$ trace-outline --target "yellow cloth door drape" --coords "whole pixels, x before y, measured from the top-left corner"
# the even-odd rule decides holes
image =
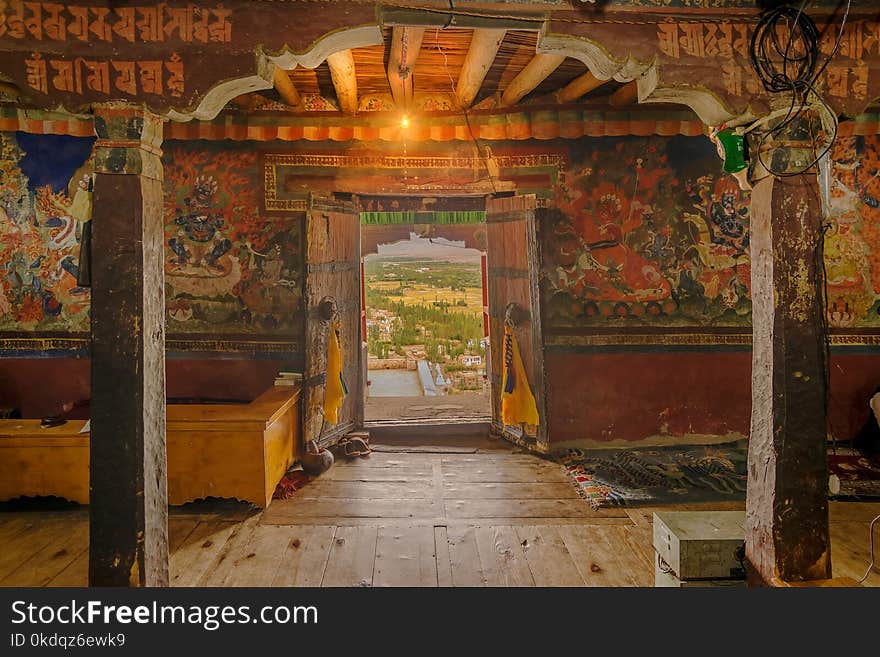
[[[503,384],[501,400],[501,406],[502,420],[504,424],[513,426],[521,424],[538,425],[539,419],[535,399],[529,387],[515,336],[511,327],[505,325],[503,370],[502,379]]]
[[[338,414],[348,390],[343,375],[343,356],[340,342],[340,322],[333,320],[327,342],[327,363],[324,406],[324,415],[325,421],[334,424],[338,422]]]

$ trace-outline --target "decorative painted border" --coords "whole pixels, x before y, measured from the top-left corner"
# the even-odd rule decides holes
[[[194,338],[168,338],[165,343],[166,352],[187,353],[274,355],[286,357],[303,353],[304,345],[298,340],[282,340],[272,341],[231,338],[202,339]],[[48,336],[37,336],[33,337],[0,337],[0,355],[6,356],[51,353],[88,355],[90,348],[90,338],[83,336],[52,337]]]
[[[587,348],[676,346],[681,347],[742,347],[751,348],[752,340],[752,332],[698,332],[670,331],[647,333],[629,333],[557,334],[544,332],[546,348],[559,350]],[[880,347],[880,332],[864,333],[847,332],[845,333],[831,333],[829,342],[832,347]]]

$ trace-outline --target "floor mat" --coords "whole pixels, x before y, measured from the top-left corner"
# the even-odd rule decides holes
[[[838,476],[841,489],[832,497],[837,498],[852,498],[865,499],[880,498],[880,455],[866,456],[854,450],[838,450],[837,453],[828,453],[829,474]]]
[[[720,501],[745,500],[747,464],[747,441],[741,440],[735,442],[710,445],[587,450],[579,449],[567,449],[557,453],[556,458],[565,468],[581,495],[595,508],[606,506],[630,506]]]

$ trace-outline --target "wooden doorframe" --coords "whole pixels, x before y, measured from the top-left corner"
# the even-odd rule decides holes
[[[490,360],[490,387],[492,398],[492,420],[494,428],[506,439],[541,453],[548,453],[550,449],[547,428],[542,320],[540,300],[540,275],[541,267],[537,228],[537,198],[533,195],[517,196],[487,199],[486,214],[488,241],[487,253],[488,277],[486,290],[489,299],[490,351],[494,353]],[[492,345],[493,340],[498,341],[503,335],[503,324],[506,307],[511,300],[517,303],[526,311],[520,328],[515,332],[522,351],[524,329],[528,331],[528,342],[532,358],[524,358],[524,364],[535,399],[540,421],[533,436],[502,423],[500,415],[501,371],[501,344]],[[500,298],[498,290],[493,290],[493,281],[526,279],[525,292],[520,288],[519,298]],[[516,258],[521,254],[508,252],[508,244],[525,246],[524,258]],[[493,250],[492,235],[507,242],[500,250],[498,243]],[[503,236],[504,228],[522,233]]]
[[[305,361],[302,402],[302,424],[303,446],[315,439],[321,447],[334,444],[346,434],[363,426],[363,369],[360,299],[361,260],[360,251],[360,212],[353,203],[333,197],[310,195],[306,217],[305,244],[305,305],[307,309],[305,323]],[[326,352],[331,322],[321,302],[330,297],[335,301],[336,310],[343,318],[343,341],[344,375],[349,391],[340,413],[342,417],[338,423],[328,430],[321,415],[326,377]],[[333,227],[333,216],[351,215],[353,236],[349,235],[350,244],[331,234]],[[343,259],[338,259],[339,251],[352,251]],[[353,271],[356,281],[350,278]]]

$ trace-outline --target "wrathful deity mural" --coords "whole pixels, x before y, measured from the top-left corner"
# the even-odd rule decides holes
[[[90,173],[87,163],[94,140],[63,136],[37,136],[24,133],[0,133],[0,331],[59,332],[65,333],[89,331],[89,290],[77,284],[82,225],[90,216]]]
[[[569,167],[556,193],[556,204],[542,228],[544,306],[550,326],[748,326],[750,322],[749,212],[747,195],[741,192],[734,178],[720,174],[721,164],[709,139],[680,137],[666,138],[585,139],[572,148]]]
[[[223,144],[189,143],[185,145],[165,145],[165,224],[166,240],[165,265],[167,329],[169,333],[251,334],[289,336],[301,327],[302,273],[302,220],[294,216],[265,216],[260,213],[261,168],[256,152]]]

